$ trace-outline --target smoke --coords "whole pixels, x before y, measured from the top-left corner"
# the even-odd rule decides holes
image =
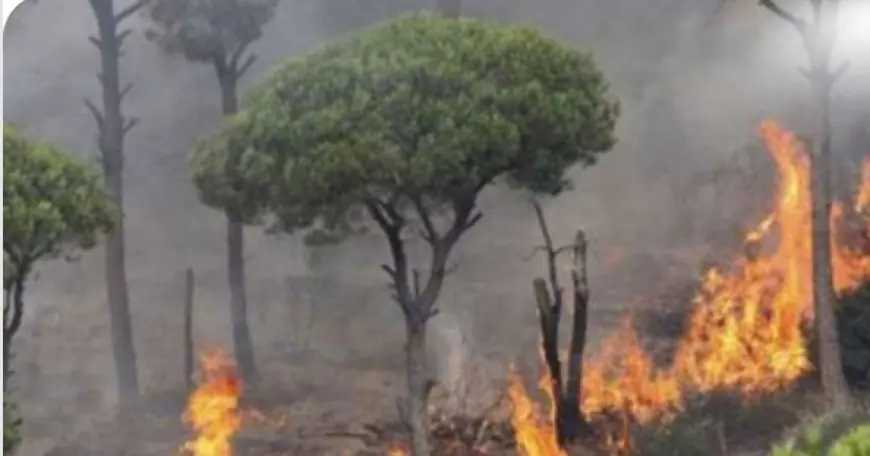
[[[460,411],[461,403],[466,393],[465,389],[468,385],[468,368],[471,361],[470,342],[460,325],[459,319],[454,314],[444,312],[440,317],[433,321],[432,327],[434,335],[432,351],[435,356],[435,372],[437,381],[448,393],[446,408],[453,411]]]
[[[621,259],[678,251],[690,266],[702,258],[713,227],[729,222],[704,197],[689,205],[697,176],[720,167],[739,151],[756,144],[755,125],[766,116],[778,116],[791,128],[806,132],[806,84],[797,70],[805,58],[794,33],[751,1],[731,2],[715,15],[719,0],[592,0],[467,0],[467,13],[534,25],[594,53],[623,105],[618,146],[593,168],[575,171],[576,190],[545,204],[557,244],[569,241],[578,227],[589,233],[594,328],[645,289],[637,289],[643,278],[621,276],[603,262],[608,253],[619,250]],[[210,68],[166,56],[142,38],[143,18],[134,18],[122,63],[123,79],[134,84],[123,109],[143,122],[128,135],[126,168],[128,273],[142,383],[149,392],[177,389],[182,384],[179,348],[181,337],[182,270],[192,266],[197,278],[195,326],[197,343],[230,343],[222,216],[198,203],[188,180],[186,153],[195,139],[215,129],[220,114],[218,86]],[[334,375],[331,370],[363,365],[380,386],[379,370],[390,370],[390,384],[400,383],[402,318],[384,286],[386,278],[378,266],[389,258],[381,237],[355,239],[330,249],[317,266],[297,236],[267,236],[254,226],[247,231],[248,290],[254,341],[265,376],[285,385],[316,381],[291,376],[286,366],[301,363],[294,356],[295,298],[315,315],[305,342],[315,354],[310,369],[292,375],[322,375],[329,399],[345,396],[352,373]],[[541,257],[524,260],[541,240],[531,209],[522,200],[501,187],[486,190],[480,203],[485,218],[463,239],[452,260],[459,265],[444,289],[432,330],[439,381],[455,392],[470,360],[485,356],[499,367],[534,349],[537,338],[530,280],[544,271]],[[64,434],[66,420],[112,405],[114,393],[101,253],[96,250],[72,264],[57,262],[43,265],[28,290],[25,328],[16,342],[16,392],[24,400],[30,443]],[[32,136],[54,142],[74,153],[96,158],[95,127],[81,98],[98,99],[97,52],[86,38],[96,27],[86,2],[44,0],[18,8],[11,16],[5,40],[5,116]],[[399,12],[427,7],[430,0],[284,0],[261,40],[252,47],[259,57],[243,85],[255,83],[275,64],[339,34]],[[835,104],[836,154],[853,158],[870,151],[870,62],[862,48],[852,50],[853,65],[837,86]],[[394,390],[382,391],[360,380],[357,388],[390,403]],[[304,284],[304,297],[287,298],[287,277]],[[353,389],[348,408],[360,400]],[[685,223],[705,217],[706,223]]]

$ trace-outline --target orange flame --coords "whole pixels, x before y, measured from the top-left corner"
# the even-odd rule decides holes
[[[408,456],[409,454],[407,450],[402,446],[398,445],[393,445],[388,449],[387,453],[387,456]]]
[[[812,315],[811,217],[808,156],[796,136],[771,120],[760,125],[760,133],[777,168],[779,179],[772,211],[746,235],[746,254],[736,259],[731,268],[709,270],[693,303],[687,330],[680,341],[671,366],[659,370],[643,348],[629,318],[624,321],[621,329],[606,340],[602,352],[586,363],[582,392],[582,412],[591,418],[607,411],[644,424],[655,417],[667,417],[682,407],[686,389],[704,392],[718,389],[737,389],[750,398],[787,386],[811,368],[803,326]],[[845,206],[834,204],[831,219],[832,263],[836,291],[841,292],[853,288],[870,277],[870,257],[846,245],[842,238]],[[513,381],[509,393],[515,405],[514,424],[520,444],[530,456],[562,454],[540,442],[550,442],[553,427],[543,428],[533,425],[531,406],[520,383]],[[864,165],[861,185],[855,197],[855,211],[863,215],[870,204],[870,163],[869,159]],[[628,443],[627,428],[619,442],[611,442],[613,448],[625,449]]]
[[[759,128],[779,175],[773,211],[746,235],[747,254],[735,261],[733,268],[726,270],[715,268],[707,272],[700,291],[694,299],[688,329],[679,344],[672,366],[668,369],[654,370],[653,363],[642,349],[630,324],[624,324],[622,329],[605,343],[604,353],[588,366],[583,387],[583,411],[589,416],[608,410],[622,410],[641,423],[681,407],[683,388],[705,391],[720,389],[739,389],[747,398],[772,391],[789,384],[811,368],[802,326],[811,315],[811,261],[809,165],[806,152],[796,137],[775,122],[767,121]],[[842,204],[835,204],[831,219],[832,259],[836,291],[840,292],[852,288],[870,277],[870,257],[847,247],[840,236],[844,210]],[[863,211],[870,203],[870,164],[869,160],[864,166],[861,186],[856,196],[856,210]]]
[[[197,389],[190,395],[183,420],[195,433],[195,437],[185,443],[182,449],[192,456],[232,456],[231,438],[241,426],[242,421],[238,406],[242,385],[237,375],[235,362],[221,350],[215,350],[200,356],[200,370]]]
[[[523,384],[522,378],[511,369],[509,380],[508,395],[512,406],[511,423],[515,433],[517,449],[522,456],[566,456],[566,453],[558,446],[552,412],[544,417],[539,408],[529,397]],[[540,381],[540,388],[550,398],[551,408],[555,409],[552,403],[552,396],[550,377],[546,374]]]

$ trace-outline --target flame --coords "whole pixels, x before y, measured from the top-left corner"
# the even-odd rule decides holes
[[[391,445],[387,452],[387,456],[407,456],[410,454],[409,453],[403,446],[399,445]]]
[[[588,417],[607,411],[622,411],[641,423],[679,409],[686,388],[703,392],[718,389],[737,389],[749,398],[787,386],[811,368],[802,327],[811,315],[811,221],[808,156],[796,136],[773,121],[765,121],[759,130],[778,171],[779,180],[772,211],[746,235],[746,252],[728,269],[713,268],[706,273],[700,291],[694,299],[687,331],[679,343],[672,365],[666,369],[655,369],[652,361],[640,346],[639,339],[628,321],[605,342],[604,352],[587,366],[583,387],[583,411]],[[845,209],[842,204],[834,204],[831,219],[832,261],[836,291],[841,292],[852,288],[870,277],[870,257],[850,248],[843,242],[841,234]],[[863,212],[870,203],[870,164],[869,160],[864,166],[861,186],[856,195],[856,211]]]
[[[810,165],[807,153],[794,134],[772,121],[764,121],[758,130],[776,166],[779,179],[771,211],[745,236],[746,250],[728,269],[713,268],[706,273],[700,289],[694,299],[687,330],[679,342],[671,365],[659,369],[644,350],[629,318],[624,320],[620,329],[605,340],[602,352],[587,361],[582,386],[582,411],[589,419],[613,412],[623,419],[622,436],[608,436],[610,448],[620,451],[629,448],[628,420],[644,423],[658,417],[667,417],[682,409],[685,391],[737,390],[750,399],[789,385],[811,368],[803,327],[812,316],[812,295]],[[870,277],[870,256],[848,246],[843,240],[846,207],[838,203],[833,205],[830,223],[834,285],[838,293],[853,288]],[[520,382],[514,379],[508,392],[515,408],[513,419],[518,442],[527,456],[564,454],[554,446],[555,438],[552,425],[542,427]],[[865,215],[870,203],[870,163],[864,163],[861,185],[855,196],[854,212]],[[863,233],[870,232],[864,219]]]
[[[733,271],[709,270],[694,304],[688,331],[679,345],[674,365],[675,375],[701,391],[734,387],[751,396],[775,390],[792,382],[810,368],[802,325],[811,308],[811,260],[809,166],[806,154],[794,135],[773,122],[765,122],[759,129],[779,172],[780,182],[775,199],[775,210],[753,229],[746,238],[747,246],[754,250],[737,261]],[[762,251],[774,228],[778,228],[774,244],[769,252]]]
[[[511,421],[515,434],[517,449],[522,456],[567,456],[557,443],[553,412],[555,408],[552,399],[550,375],[546,374],[540,379],[539,388],[550,398],[551,412],[544,417],[539,408],[529,397],[523,384],[522,378],[511,369],[509,376],[508,395],[512,406]]]
[[[242,421],[238,406],[242,385],[237,375],[235,363],[227,354],[219,349],[200,355],[200,370],[197,389],[189,397],[183,420],[195,433],[194,437],[183,445],[182,450],[192,456],[232,456],[231,439],[241,426]]]

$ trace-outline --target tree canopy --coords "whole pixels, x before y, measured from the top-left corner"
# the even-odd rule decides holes
[[[244,73],[253,60],[253,55],[249,53],[247,61],[240,60],[248,46],[261,37],[263,25],[271,19],[278,0],[208,0],[202,1],[166,0],[153,0],[145,7],[153,26],[146,31],[146,37],[156,42],[166,51],[173,54],[180,54],[191,60],[215,64]]]
[[[36,260],[56,257],[66,249],[87,249],[94,246],[97,236],[110,230],[115,216],[114,206],[104,191],[99,173],[82,160],[67,154],[49,145],[29,140],[18,133],[13,127],[6,125],[4,129],[3,147],[4,178],[3,193],[4,242],[4,289],[10,280],[23,280]]]
[[[445,208],[454,213],[453,233],[457,235],[474,219],[474,199],[481,189],[503,175],[530,191],[557,194],[570,185],[564,173],[574,164],[591,165],[615,144],[614,129],[619,110],[591,56],[526,27],[504,26],[480,19],[448,19],[436,14],[418,13],[367,29],[351,38],[328,44],[303,57],[290,59],[250,93],[244,110],[216,137],[201,143],[192,156],[194,180],[206,201],[218,202],[225,194],[227,175],[233,174],[235,201],[262,201],[263,208],[275,214],[284,229],[307,227],[321,219],[328,226],[342,225],[362,207],[379,222],[397,223],[413,213],[418,215],[430,241],[440,236],[430,215]],[[227,173],[223,165],[244,154],[245,164]]]

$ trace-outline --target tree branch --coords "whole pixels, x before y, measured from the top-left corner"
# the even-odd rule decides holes
[[[831,74],[831,83],[835,82],[840,79],[850,66],[850,61],[845,61],[835,70]]]
[[[103,116],[95,105],[88,99],[83,99],[84,103],[88,109],[91,113],[95,120],[99,129],[102,130],[104,123]]]
[[[241,57],[252,42],[253,41],[247,41],[240,43],[232,53],[230,57],[230,66],[233,70],[237,70]]]
[[[119,95],[122,100],[123,100],[125,96],[129,93],[132,88],[133,84],[131,83],[127,83],[120,91]]]
[[[120,50],[123,45],[124,40],[129,36],[132,31],[131,29],[127,29],[118,34],[116,44],[118,50],[120,51]]]
[[[388,265],[386,264],[381,264],[381,269],[385,271],[392,279],[396,279],[396,271]]]
[[[123,134],[125,135],[134,127],[139,124],[139,119],[135,117],[132,117],[126,121],[123,128]]]
[[[435,242],[439,239],[439,237],[430,216],[423,203],[422,199],[418,194],[410,199],[411,200],[419,216],[424,227],[424,230],[421,234],[424,240],[431,244]]]
[[[556,264],[557,252],[553,245],[552,238],[542,207],[537,199],[532,198],[531,201],[543,238],[545,251],[547,255],[547,263],[550,286],[553,297],[553,304],[557,314],[561,307],[562,301],[561,297],[562,293],[562,288],[559,282]]]
[[[467,231],[476,225],[482,218],[483,214],[480,212],[476,212],[470,217],[464,225],[461,232],[463,233]]]
[[[257,59],[257,55],[253,53],[250,53],[242,65],[236,70],[237,77],[243,76],[249,69],[256,60]]]
[[[395,291],[395,299],[408,319],[413,318],[415,312],[414,305],[408,283],[407,274],[407,258],[401,238],[402,222],[390,222],[384,212],[396,212],[387,205],[375,199],[371,199],[363,203],[370,215],[383,231],[387,239],[393,259],[393,267],[381,266],[391,278]]]
[[[142,8],[151,1],[149,0],[138,0],[138,1],[116,14],[114,18],[115,22],[119,23],[127,18]]]
[[[97,50],[102,51],[102,41],[98,38],[95,36],[89,36],[88,39],[97,49]]]
[[[808,23],[804,20],[791,13],[783,8],[773,0],[759,0],[759,4],[790,24],[804,37],[806,37],[808,30]]]

